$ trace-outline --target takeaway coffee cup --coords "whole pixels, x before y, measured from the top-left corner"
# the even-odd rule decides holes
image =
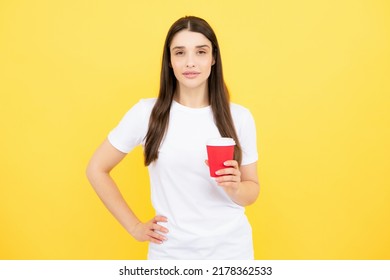
[[[208,161],[210,173],[210,177],[219,177],[214,173],[218,170],[226,168],[224,162],[228,160],[232,160],[234,156],[234,151],[235,141],[231,138],[222,137],[218,138],[209,139],[206,144],[208,157]]]

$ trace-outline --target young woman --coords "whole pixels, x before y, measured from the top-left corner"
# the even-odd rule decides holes
[[[87,168],[87,175],[95,191],[108,209],[128,232],[137,240],[149,242],[148,259],[253,259],[252,231],[244,212],[244,207],[254,202],[258,196],[259,190],[257,171],[257,153],[255,124],[249,111],[243,107],[229,102],[229,94],[224,82],[220,52],[216,36],[207,22],[199,17],[183,17],[173,24],[167,35],[164,47],[159,95],[157,99],[143,99],[131,108],[94,154]],[[111,176],[110,172],[136,145],[144,145],[145,164],[148,168],[150,176],[152,203],[157,215],[147,222],[141,222],[126,203]],[[216,171],[220,177],[214,178],[210,177],[207,163],[206,142],[209,138],[222,137],[232,137],[236,143],[234,160],[225,162],[226,168]]]

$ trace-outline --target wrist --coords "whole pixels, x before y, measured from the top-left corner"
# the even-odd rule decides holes
[[[230,194],[231,199],[236,203],[238,203],[240,195],[242,191],[243,186],[242,182],[239,182],[235,188],[231,189]]]
[[[142,223],[140,222],[142,221],[137,220],[134,224],[129,227],[128,231],[130,234],[131,235],[134,237],[136,230],[137,226]]]

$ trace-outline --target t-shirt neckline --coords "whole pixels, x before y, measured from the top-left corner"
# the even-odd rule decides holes
[[[183,105],[178,102],[174,100],[172,100],[172,104],[171,108],[178,109],[184,111],[195,113],[200,113],[207,112],[211,110],[211,105],[206,106],[204,107],[194,108]]]

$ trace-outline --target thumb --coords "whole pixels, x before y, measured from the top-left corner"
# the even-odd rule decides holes
[[[208,167],[209,165],[208,160],[205,160],[205,163]]]

